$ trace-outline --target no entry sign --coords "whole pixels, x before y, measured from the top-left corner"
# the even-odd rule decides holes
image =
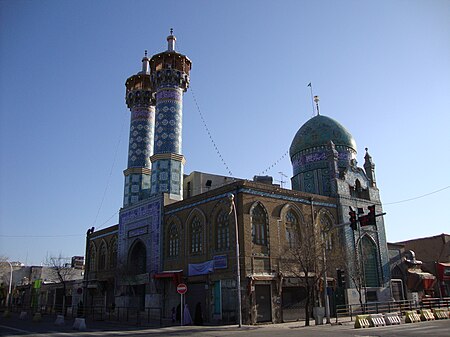
[[[187,292],[187,288],[186,284],[182,283],[178,284],[177,288],[177,292],[180,294],[185,294]]]

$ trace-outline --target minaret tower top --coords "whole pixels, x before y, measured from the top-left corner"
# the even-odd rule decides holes
[[[168,44],[168,49],[161,53],[152,56],[150,60],[151,79],[152,85],[156,93],[154,152],[150,159],[152,163],[151,194],[164,193],[168,193],[170,199],[179,200],[183,198],[183,179],[185,159],[182,153],[182,123],[183,101],[183,93],[187,91],[190,81],[189,77],[192,64],[188,57],[175,51],[175,44],[176,38],[173,34],[172,28],[170,34],[167,38]]]
[[[176,86],[180,88],[185,92],[188,89],[190,80],[189,76],[192,65],[191,61],[187,56],[175,51],[175,46],[176,38],[173,34],[173,29],[171,29],[170,34],[167,38],[168,44],[168,49],[161,53],[155,55],[151,57],[150,61],[151,77],[156,90],[161,85],[165,85],[166,83],[173,82],[173,80],[179,81]],[[167,70],[172,70],[174,71],[167,72]]]
[[[144,56],[142,60],[142,71],[139,73],[142,74],[150,75],[149,58],[147,56],[147,50],[145,50]]]
[[[149,57],[148,59],[146,50],[142,61],[142,69],[138,73],[131,76],[126,80],[126,103],[131,113],[129,142],[128,161],[127,169],[124,172],[125,179],[124,196],[124,206],[128,206],[146,198],[150,195],[151,163],[150,158],[153,154],[154,140],[155,110],[155,92],[151,81],[150,74]]]
[[[170,35],[167,37],[168,45],[168,51],[173,52],[175,51],[175,46],[176,38],[173,34],[173,30],[171,27],[170,31]]]

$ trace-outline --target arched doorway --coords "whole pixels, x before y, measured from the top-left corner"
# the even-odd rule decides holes
[[[129,256],[128,263],[130,274],[134,276],[132,281],[131,290],[133,297],[132,303],[141,310],[145,310],[145,286],[148,281],[148,277],[146,277],[147,254],[145,245],[142,241],[138,240],[134,244],[131,249]]]
[[[366,287],[379,287],[379,276],[378,255],[377,248],[375,244],[371,239],[366,236],[365,235],[362,239],[363,261],[364,269],[365,283]]]

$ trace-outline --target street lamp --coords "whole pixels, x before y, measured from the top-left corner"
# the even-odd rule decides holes
[[[238,225],[236,207],[234,200],[234,196],[231,192],[228,196],[229,199],[233,210],[234,211],[235,225],[235,229],[236,251],[236,264],[237,274],[236,279],[237,285],[238,307],[238,317],[239,327],[242,327],[242,319],[241,296],[240,275],[240,265],[239,256],[240,258],[239,249],[239,242]],[[230,208],[230,212],[231,214],[231,210]]]
[[[327,274],[326,255],[326,251],[327,247],[326,246],[326,242],[327,238],[325,236],[325,232],[322,232],[323,236],[323,253],[324,273],[323,272],[324,292],[325,308],[326,316],[326,324],[330,324],[331,323],[330,318],[330,308],[328,292],[327,285]]]
[[[13,269],[11,262],[7,261],[5,261],[9,264],[10,268],[10,273],[9,288],[7,296],[6,304],[7,302],[8,308],[10,305],[10,301],[12,286]]]

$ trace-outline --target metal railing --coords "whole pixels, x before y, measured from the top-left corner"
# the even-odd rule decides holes
[[[147,307],[143,308],[129,307],[124,307],[106,308],[103,306],[90,306],[80,307],[70,306],[66,308],[64,315],[68,318],[84,317],[84,318],[96,321],[103,321],[120,322],[135,325],[157,326],[161,327],[166,320],[168,325],[172,319],[163,317],[162,309],[158,307]],[[34,307],[22,305],[15,305],[11,307],[11,312],[26,312],[30,315],[39,312],[44,315],[55,315],[63,313],[62,305],[43,305],[39,307]]]
[[[412,310],[426,309],[446,307],[450,307],[450,296],[445,298],[426,298],[419,302],[412,300],[391,301],[385,302],[370,302],[361,304],[339,305],[336,306],[336,322],[338,324],[339,318],[350,317],[351,322],[354,316],[361,314],[372,314],[396,312],[403,316],[405,311]]]

